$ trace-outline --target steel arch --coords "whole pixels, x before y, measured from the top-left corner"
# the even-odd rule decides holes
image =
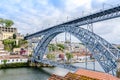
[[[65,32],[71,33],[73,35],[79,39],[83,44],[87,45],[86,47],[90,50],[94,57],[99,63],[101,65],[105,72],[108,72],[106,73],[113,71],[111,72],[115,72],[117,67],[117,63],[116,62],[117,58],[116,54],[118,54],[118,52],[120,51],[115,48],[109,43],[105,40],[99,36],[83,28],[74,26],[61,26],[59,27],[55,27],[49,30],[45,33],[43,37],[39,42],[35,50],[34,55],[35,59],[37,56],[41,56],[39,58],[41,61],[44,53],[45,53],[47,46],[52,39],[57,35],[60,33]],[[119,51],[116,53],[115,53],[107,47],[111,47],[110,48],[112,47],[114,50]]]

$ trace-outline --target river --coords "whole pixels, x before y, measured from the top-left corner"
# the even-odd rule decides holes
[[[56,74],[62,76],[63,76],[69,72],[70,71],[62,68],[55,67],[53,68],[39,68],[41,69],[35,68],[20,68],[6,69],[1,69],[0,72],[0,80],[47,80],[50,76],[52,74]],[[96,62],[96,68],[95,66],[96,70],[103,71],[99,64]],[[85,63],[74,63],[76,64],[72,64],[75,65],[82,67],[85,67]],[[91,69],[92,69],[93,65],[92,64],[94,63],[90,62],[88,64],[88,68]]]

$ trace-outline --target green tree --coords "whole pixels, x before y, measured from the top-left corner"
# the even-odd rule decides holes
[[[16,44],[16,39],[5,39],[4,41],[3,39],[4,49],[8,51],[13,51],[14,48],[18,48],[22,46],[23,47],[27,48],[28,45],[27,42],[28,44],[27,40],[21,39],[18,41],[18,44]]]
[[[6,65],[7,61],[8,60],[3,60],[4,65]]]
[[[16,46],[15,41],[16,40],[10,39],[5,39],[4,41],[3,39],[4,49],[8,51],[13,51],[13,48]]]
[[[58,44],[56,45],[58,49],[58,50],[63,51],[65,48],[64,44]]]
[[[50,60],[55,60],[55,54],[47,54],[47,58]]]
[[[58,47],[53,44],[50,44],[48,45],[49,51],[55,51],[57,48]]]
[[[23,39],[20,39],[19,42],[19,46],[23,46],[27,48],[28,44],[28,41]]]
[[[11,20],[0,18],[0,25],[2,25],[4,27],[10,27],[15,23]]]
[[[4,22],[5,23],[5,27],[10,27],[15,23],[11,20],[5,19]]]
[[[68,61],[68,62],[73,58],[73,54],[68,52],[66,53],[66,57]]]
[[[4,25],[4,19],[0,18],[0,23],[3,27]]]
[[[16,39],[17,35],[16,37],[16,34],[13,34],[13,39]]]

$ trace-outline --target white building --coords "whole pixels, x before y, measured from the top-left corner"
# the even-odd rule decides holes
[[[2,41],[0,41],[0,56],[9,55],[9,52],[4,50],[4,44],[3,46]]]
[[[87,58],[87,61],[90,61],[91,54],[87,54],[87,55],[83,53],[82,54],[78,53],[73,53],[73,60],[76,60],[78,62],[85,62]]]
[[[6,55],[4,56],[0,56],[0,64],[4,64],[4,61],[6,61],[6,64],[13,63],[24,63],[28,61],[28,58],[20,55]]]

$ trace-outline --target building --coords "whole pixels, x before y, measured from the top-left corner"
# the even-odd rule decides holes
[[[0,40],[2,40],[7,39],[12,37],[14,33],[17,33],[17,28],[15,28],[9,27],[11,28],[7,27],[0,27]]]
[[[27,49],[21,48],[14,48],[13,51],[13,53],[11,54],[16,55],[14,54],[23,55],[28,55],[28,53]]]
[[[4,64],[5,59],[6,60],[6,64],[13,63],[26,63],[28,60],[28,58],[20,55],[3,55],[5,56],[0,56],[0,64]]]
[[[4,44],[3,46],[2,41],[0,41],[0,56],[9,55],[9,52],[5,51],[4,48]]]
[[[17,28],[9,27],[1,27],[0,25],[0,40],[9,39],[7,38],[12,38],[14,33],[15,35],[16,33],[16,38],[19,39],[23,39],[24,37],[24,36],[17,32]]]
[[[89,61],[91,60],[91,54],[89,53],[90,54],[80,53],[73,53],[73,58],[72,59],[76,61],[74,62],[85,62],[86,60]]]
[[[21,33],[16,33],[16,38],[19,39],[24,39],[24,35],[19,34]]]

